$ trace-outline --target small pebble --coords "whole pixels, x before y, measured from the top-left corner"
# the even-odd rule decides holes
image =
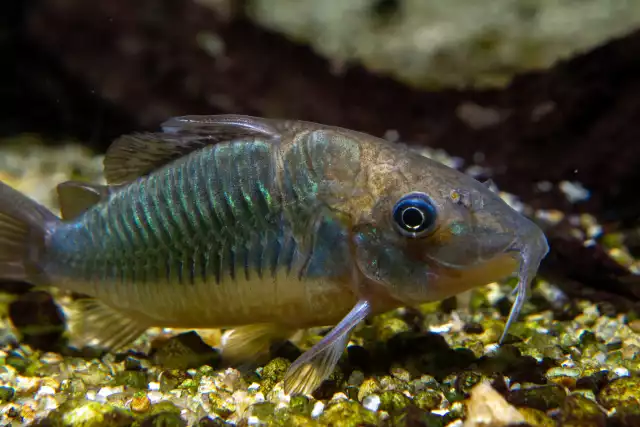
[[[319,417],[322,413],[324,409],[324,403],[320,401],[317,401],[314,405],[311,413],[311,417],[315,418]]]
[[[330,400],[333,401],[344,400],[348,400],[348,397],[342,392],[337,392],[339,393],[335,393]]]
[[[634,332],[639,333],[640,333],[640,319],[636,319],[629,322],[629,326]]]
[[[41,386],[36,394],[36,398],[41,398],[46,395],[55,395],[56,391],[50,386]]]
[[[467,403],[467,418],[463,426],[467,427],[504,426],[525,422],[524,418],[515,407],[511,405],[494,389],[486,382],[481,382],[471,390],[471,396]]]
[[[124,392],[124,387],[122,386],[118,386],[116,387],[102,387],[97,393],[96,397],[99,399],[105,399],[109,397],[111,395]]]
[[[376,394],[372,394],[364,398],[362,402],[363,407],[371,411],[377,411],[380,405],[381,401],[380,397]]]
[[[130,407],[133,412],[140,413],[144,413],[148,411],[151,407],[151,403],[149,399],[145,394],[141,396],[137,396],[133,398],[131,402]]]
[[[162,400],[163,398],[163,394],[160,392],[156,391],[152,391],[147,394],[148,399],[153,403],[156,403]]]
[[[15,391],[14,388],[6,386],[0,386],[0,403],[6,403],[12,401],[15,395]]]
[[[630,373],[628,369],[623,367],[618,367],[613,370],[616,377],[626,377],[630,376]]]
[[[48,352],[49,353],[44,353],[39,359],[41,363],[51,365],[56,365],[60,363],[64,360],[62,356],[62,355],[56,353]]]
[[[42,379],[35,377],[18,377],[16,383],[16,392],[19,394],[31,394],[36,392],[40,386]]]
[[[365,378],[364,374],[360,371],[356,370],[354,370],[350,376],[347,382],[350,385],[355,386],[359,386],[361,385]]]

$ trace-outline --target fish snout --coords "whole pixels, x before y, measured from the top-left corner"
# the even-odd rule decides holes
[[[476,240],[478,249],[478,261],[480,262],[487,261],[511,251],[514,244],[517,240],[518,236],[511,232],[499,231],[488,229],[480,231],[476,236]]]

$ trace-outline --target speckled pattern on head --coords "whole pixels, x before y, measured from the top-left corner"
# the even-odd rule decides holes
[[[531,280],[548,249],[544,235],[536,225],[512,209],[487,186],[462,173],[385,140],[354,131],[304,122],[227,115],[177,117],[164,124],[164,132],[123,136],[112,145],[104,161],[108,187],[69,182],[58,186],[65,222],[2,183],[0,193],[0,276],[34,279],[84,294],[90,298],[78,301],[71,324],[78,345],[96,344],[113,350],[127,345],[151,326],[186,328],[232,327],[223,340],[223,355],[232,360],[255,357],[267,352],[272,340],[289,337],[296,329],[316,326],[337,325],[318,343],[294,362],[284,379],[287,393],[310,393],[331,373],[347,344],[352,331],[365,317],[399,307],[439,300],[519,272],[518,295],[508,323],[517,316]]]

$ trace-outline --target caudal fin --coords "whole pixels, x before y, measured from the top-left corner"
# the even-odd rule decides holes
[[[23,194],[0,181],[0,280],[22,281],[38,285],[42,283],[44,276],[40,263],[42,254],[45,247],[45,238],[48,232],[59,220],[51,211]]]

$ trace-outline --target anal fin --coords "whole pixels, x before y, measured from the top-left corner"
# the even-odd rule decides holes
[[[279,340],[284,340],[290,337],[296,331],[274,324],[255,324],[235,328],[225,332],[221,339],[222,356],[225,361],[232,363],[260,361],[264,357],[268,356],[271,344]]]
[[[70,311],[69,321],[70,343],[73,347],[80,348],[88,346],[101,348],[111,351],[121,350],[134,341],[147,330],[150,326],[134,319],[125,312],[115,309],[93,298],[83,298],[73,302]]]

